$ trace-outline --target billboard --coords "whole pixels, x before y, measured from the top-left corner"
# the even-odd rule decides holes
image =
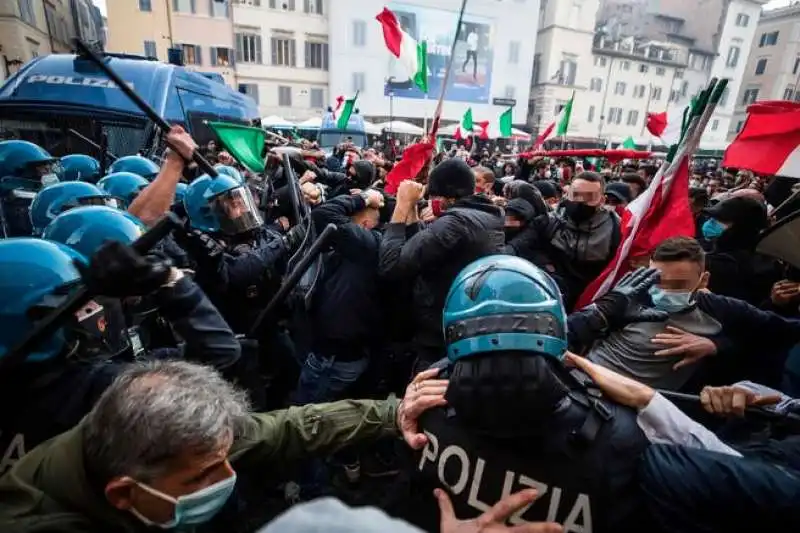
[[[474,103],[490,103],[490,93],[493,57],[492,38],[492,26],[490,20],[465,14],[455,51],[453,67],[446,94],[446,100]],[[403,30],[420,42],[427,41],[427,55],[429,98],[438,98],[444,81],[446,67],[449,61],[458,13],[455,12],[390,2],[389,7],[397,17]],[[414,85],[402,63],[389,53],[389,76],[385,81],[384,91],[386,96],[392,93],[396,97],[422,99],[426,95]]]

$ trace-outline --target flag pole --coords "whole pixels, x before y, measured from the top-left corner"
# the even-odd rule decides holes
[[[428,136],[430,140],[434,140],[438,129],[443,108],[443,104],[447,87],[450,77],[455,56],[455,51],[461,29],[466,6],[468,0],[462,0],[459,15],[457,21],[457,25],[450,51],[450,57],[446,69],[441,91],[433,117],[430,131]]]
[[[642,137],[644,134],[645,128],[647,124],[647,119],[649,112],[652,95],[652,83],[648,83],[648,98],[646,104],[645,115],[640,134]]]
[[[428,131],[428,94],[426,91],[424,98],[424,120],[423,129],[424,131]]]

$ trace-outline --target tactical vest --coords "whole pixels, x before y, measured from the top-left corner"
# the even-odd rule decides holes
[[[564,532],[587,533],[650,531],[638,491],[637,473],[638,458],[647,447],[648,441],[637,425],[635,411],[605,402],[584,392],[572,393],[540,434],[512,440],[479,435],[460,425],[453,409],[437,409],[422,415],[421,426],[428,438],[427,446],[416,455],[416,467],[426,481],[449,490],[456,514],[461,519],[477,517],[504,497],[527,488],[536,488],[539,497],[533,504],[513,514],[509,520],[511,525],[539,521],[554,521],[564,525]]]

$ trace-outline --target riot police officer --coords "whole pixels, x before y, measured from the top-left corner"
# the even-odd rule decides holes
[[[150,182],[155,179],[159,172],[159,168],[157,164],[147,158],[137,155],[119,157],[109,168],[109,174],[120,172],[128,172],[139,175]]]
[[[37,236],[41,235],[47,225],[53,221],[58,215],[69,209],[83,205],[104,205],[117,208],[118,203],[109,195],[91,183],[74,181],[57,183],[44,188],[37,194],[30,207],[30,215],[32,230],[32,234]]]
[[[457,514],[476,517],[496,502],[520,488],[537,488],[540,499],[511,517],[511,524],[542,520],[561,523],[566,531],[600,532],[648,531],[648,517],[642,514],[636,475],[636,460],[645,450],[649,442],[637,425],[636,412],[607,400],[585,375],[568,371],[562,362],[567,348],[566,314],[558,286],[547,274],[527,261],[511,256],[490,256],[471,263],[457,276],[446,298],[443,321],[448,358],[441,363],[449,377],[446,395],[448,406],[429,413],[420,421],[429,441],[416,462],[423,477],[450,491]]]
[[[0,237],[29,236],[32,232],[29,214],[30,205],[37,193],[42,187],[59,181],[54,169],[58,160],[36,144],[20,140],[0,141]]]
[[[149,256],[140,256],[131,248],[117,241],[106,243],[89,262],[75,250],[62,244],[40,239],[17,238],[0,241],[0,359],[32,328],[34,322],[58,307],[82,280],[93,293],[115,299],[154,294],[160,310],[186,341],[185,349],[160,350],[147,354],[148,357],[186,357],[224,369],[238,360],[241,350],[232,332],[214,307],[190,278],[168,264]],[[123,363],[111,357],[116,336],[124,323],[111,307],[106,309],[97,298],[82,308],[20,363],[5,369],[0,381],[0,447],[6,468],[35,445],[75,425],[89,410],[98,397],[120,371]],[[71,234],[73,238],[103,226],[96,220]],[[72,219],[86,216],[79,209],[61,216]],[[117,235],[124,235],[127,230],[120,229]],[[109,224],[108,216],[102,222]]]
[[[106,193],[118,200],[121,208],[126,209],[129,207],[138,195],[149,183],[146,179],[137,174],[130,172],[118,172],[109,174],[98,181],[97,186]]]
[[[101,177],[100,163],[93,157],[83,154],[72,154],[61,157],[60,162],[61,167],[59,173],[59,177],[61,181],[83,181],[95,184]]]

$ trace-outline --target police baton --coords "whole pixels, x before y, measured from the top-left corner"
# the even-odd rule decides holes
[[[295,217],[295,224],[300,224],[309,213],[309,210],[302,197],[302,190],[295,172],[291,164],[291,159],[288,153],[284,153],[282,157],[282,161],[293,204],[293,208]]]
[[[300,260],[292,271],[285,279],[277,292],[258,316],[248,334],[248,338],[254,338],[260,326],[264,319],[272,314],[279,305],[283,303],[290,291],[294,288],[311,265],[330,242],[337,230],[336,225],[331,223],[327,225],[315,241],[311,245],[306,253]]]
[[[133,103],[161,130],[163,134],[167,134],[172,127],[148,104],[93,50],[85,43],[79,39],[75,39],[76,48],[81,56],[89,59],[100,68]],[[192,155],[192,159],[204,173],[216,178],[218,174],[211,163],[203,157],[196,148]]]
[[[34,324],[32,329],[21,341],[11,348],[4,357],[0,358],[0,373],[7,368],[23,361],[37,346],[40,342],[51,335],[72,315],[87,303],[93,296],[85,285],[80,285],[66,300],[63,304]],[[146,254],[160,241],[181,225],[180,218],[170,212],[130,245],[135,250],[140,254]]]
[[[787,423],[800,428],[800,416],[792,413],[780,413],[757,406],[747,406],[744,413],[767,422]],[[662,390],[657,390],[657,392],[669,400],[675,402],[691,403],[696,404],[701,403],[701,399],[699,395],[688,394]]]

